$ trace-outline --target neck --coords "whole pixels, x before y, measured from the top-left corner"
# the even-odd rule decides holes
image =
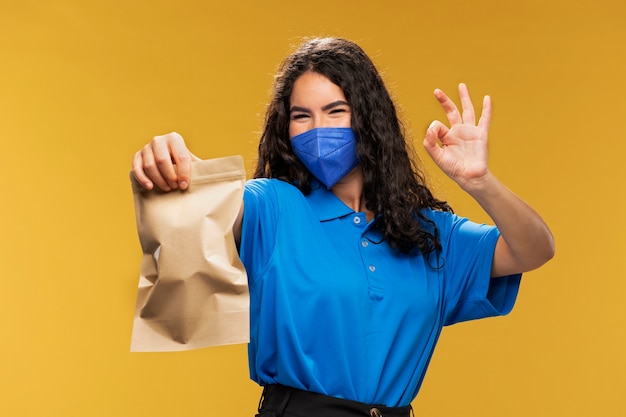
[[[368,210],[365,205],[365,198],[363,192],[363,176],[360,166],[358,166],[349,173],[332,187],[331,191],[345,204],[356,212],[365,212],[368,223],[374,216],[374,213]]]

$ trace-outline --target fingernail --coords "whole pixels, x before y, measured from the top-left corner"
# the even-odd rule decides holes
[[[182,189],[186,189],[188,185],[189,184],[185,181],[181,181],[180,184],[180,188]]]

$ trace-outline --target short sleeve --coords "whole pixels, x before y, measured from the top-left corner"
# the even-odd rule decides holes
[[[472,222],[465,218],[449,213],[438,212],[434,215],[439,229],[442,246],[444,289],[444,326],[460,322],[508,314],[512,310],[518,293],[521,280],[521,274],[495,278],[491,278],[491,270],[495,247],[500,234],[496,227]]]
[[[276,204],[277,200],[276,192],[270,180],[264,179],[255,179],[249,181],[245,184],[243,200],[244,208],[242,223],[242,233],[239,254],[242,262],[248,271],[258,271],[263,269],[274,250],[276,233],[275,232],[279,214],[279,209]],[[249,279],[254,278],[249,275]]]

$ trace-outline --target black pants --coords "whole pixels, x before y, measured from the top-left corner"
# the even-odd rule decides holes
[[[264,387],[259,406],[259,413],[255,417],[411,417],[412,406],[398,407],[388,407],[380,405],[371,405],[290,388],[280,385],[268,385]]]

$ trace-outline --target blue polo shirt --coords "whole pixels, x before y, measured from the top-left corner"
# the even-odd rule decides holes
[[[244,195],[244,211],[240,255],[248,274],[251,302],[251,340],[249,346],[250,378],[262,385],[276,383],[355,401],[392,406],[407,406],[417,394],[442,327],[457,322],[505,314],[512,309],[518,291],[521,275],[490,279],[492,258],[499,231],[494,227],[476,224],[450,213],[427,210],[423,213],[437,224],[443,249],[439,257],[403,254],[391,248],[360,212],[355,212],[324,187],[318,185],[307,197],[289,183],[273,179],[256,179],[246,183]]]

